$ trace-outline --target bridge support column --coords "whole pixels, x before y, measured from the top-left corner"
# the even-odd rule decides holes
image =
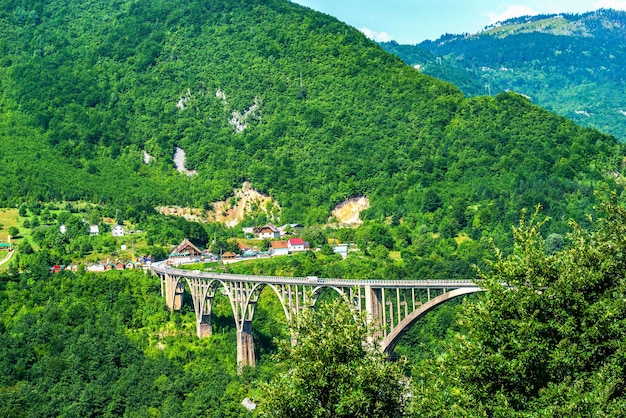
[[[197,317],[196,326],[197,335],[199,338],[203,338],[212,336],[212,332],[211,315],[209,314],[207,315],[199,315],[202,317],[198,318]]]
[[[365,295],[365,307],[367,314],[367,319],[368,323],[372,328],[373,333],[372,336],[374,340],[380,340],[383,336],[384,327],[383,320],[383,313],[382,296],[383,289],[379,288],[373,288],[368,285],[364,285]]]
[[[237,359],[239,370],[244,366],[255,367],[255,362],[254,345],[252,333],[252,321],[247,321],[242,321],[241,329],[238,329],[237,334]]]
[[[179,278],[165,273],[165,278],[164,280],[165,284],[166,302],[167,306],[170,311],[179,311],[182,307],[183,298],[184,290],[184,283],[181,283]]]

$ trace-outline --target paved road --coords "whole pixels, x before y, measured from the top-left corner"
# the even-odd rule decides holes
[[[14,251],[9,251],[6,257],[2,260],[0,260],[0,265],[2,265],[10,260],[10,259],[15,251],[13,250]]]

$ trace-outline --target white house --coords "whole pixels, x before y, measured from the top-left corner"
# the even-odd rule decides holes
[[[97,225],[90,225],[89,233],[92,237],[93,236],[99,235],[99,226]]]
[[[334,247],[333,251],[334,253],[339,254],[344,258],[347,256],[348,252],[348,244],[338,244]]]
[[[113,227],[111,233],[112,231],[112,236],[117,237],[119,237],[124,236],[125,232],[124,231],[124,227],[118,224]]]
[[[87,266],[87,271],[94,272],[102,272],[106,270],[106,266],[104,264],[98,263],[96,264],[95,264]]]
[[[288,255],[289,253],[288,243],[285,241],[272,241],[270,244],[270,254],[273,256],[284,255]]]
[[[67,228],[65,224],[61,224],[59,229],[61,234],[65,234],[67,232]]]
[[[292,238],[287,240],[289,252],[299,252],[306,251],[308,248],[308,243],[304,242],[302,238]]]

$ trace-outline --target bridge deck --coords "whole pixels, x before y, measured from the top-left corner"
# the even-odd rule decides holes
[[[161,263],[154,263],[151,270],[160,273],[191,278],[209,279],[255,283],[274,284],[299,284],[333,286],[343,287],[354,286],[370,286],[376,288],[386,288],[390,287],[397,288],[428,288],[432,289],[439,288],[473,288],[477,286],[472,280],[371,280],[299,277],[244,275],[213,272],[204,272],[173,268]]]

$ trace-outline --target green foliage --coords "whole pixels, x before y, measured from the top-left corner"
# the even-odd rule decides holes
[[[588,230],[573,222],[568,238],[569,245],[561,251],[548,254],[540,232],[544,223],[537,220],[537,213],[514,229],[514,252],[506,258],[500,254],[489,270],[479,272],[480,284],[488,291],[484,297],[472,303],[466,303],[460,322],[466,333],[452,344],[446,356],[431,362],[432,366],[414,392],[415,407],[420,416],[451,416],[536,416],[620,416],[626,406],[624,348],[626,317],[625,289],[626,211],[614,196],[602,202],[598,209],[601,216]]]
[[[233,328],[224,335],[216,335],[209,340],[198,340],[193,329],[194,318],[185,318],[179,326],[170,319],[160,295],[158,278],[135,271],[113,272],[97,274],[77,273],[47,274],[47,264],[44,265],[44,276],[38,276],[37,266],[33,262],[28,273],[0,275],[0,366],[3,372],[0,378],[0,416],[216,416],[243,417],[247,413],[240,404],[246,391],[244,380],[235,374],[235,336]]]
[[[404,416],[404,406],[408,388],[399,363],[388,362],[376,347],[363,344],[369,333],[364,317],[359,317],[356,321],[350,308],[341,298],[307,311],[298,317],[293,336],[297,343],[292,346],[287,342],[282,345],[276,357],[288,370],[261,387],[258,417],[397,417]]]

